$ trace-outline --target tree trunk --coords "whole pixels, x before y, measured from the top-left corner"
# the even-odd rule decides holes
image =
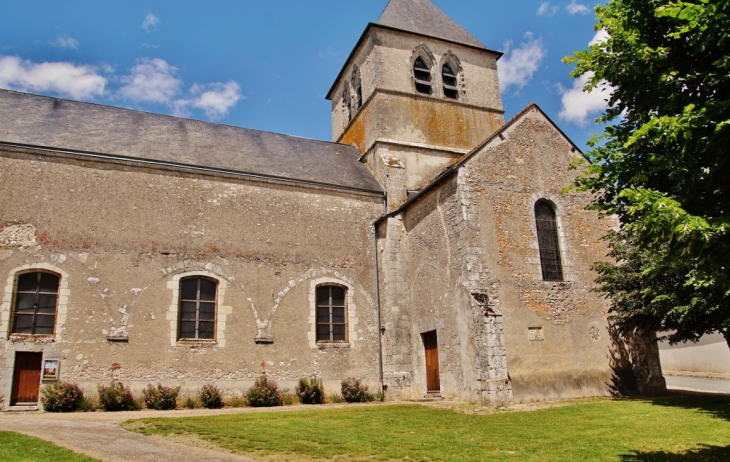
[[[728,330],[721,331],[725,339],[729,349],[730,347],[730,329]]]

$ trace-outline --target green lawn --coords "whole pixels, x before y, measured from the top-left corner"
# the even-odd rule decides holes
[[[658,399],[602,400],[529,412],[513,412],[477,415],[418,405],[385,405],[336,409],[299,410],[287,412],[242,414],[178,419],[144,419],[127,423],[129,428],[144,434],[172,434],[193,435],[225,448],[257,457],[273,456],[277,460],[318,458],[344,460],[372,459],[383,460],[392,459],[457,461],[461,460],[578,461],[678,461],[683,460],[730,461],[730,398],[707,396],[672,396]]]
[[[15,462],[93,462],[100,462],[96,459],[84,456],[40,439],[12,432],[0,431],[0,461]]]

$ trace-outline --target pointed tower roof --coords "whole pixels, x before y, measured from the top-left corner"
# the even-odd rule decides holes
[[[480,48],[487,48],[429,0],[390,0],[377,21],[376,24],[443,39]]]

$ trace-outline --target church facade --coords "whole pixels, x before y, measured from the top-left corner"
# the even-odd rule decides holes
[[[664,387],[655,343],[648,341],[637,347],[615,342],[607,323],[607,304],[593,292],[591,264],[607,254],[601,238],[615,223],[584,209],[592,197],[580,192],[560,193],[577,175],[568,165],[581,152],[534,103],[505,122],[497,73],[499,54],[483,45],[427,0],[391,0],[377,22],[368,25],[327,96],[332,103],[332,143],[0,89],[0,279],[4,286],[0,310],[0,393],[5,407],[37,404],[39,384],[59,380],[76,382],[92,393],[97,384],[119,379],[139,392],[148,382],[182,386],[188,394],[209,382],[236,394],[248,388],[263,370],[283,387],[292,388],[300,377],[320,376],[330,393],[347,377],[361,378],[373,390],[384,389],[389,400],[436,396],[493,405],[608,394],[619,371],[638,365],[632,379],[646,392]]]

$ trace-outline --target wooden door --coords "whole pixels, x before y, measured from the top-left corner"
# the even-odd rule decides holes
[[[35,405],[38,403],[40,382],[42,365],[42,353],[16,352],[13,384],[10,405]]]
[[[427,388],[428,392],[440,392],[440,382],[439,367],[438,350],[437,335],[436,331],[433,331],[422,334],[425,349],[426,365]]]

